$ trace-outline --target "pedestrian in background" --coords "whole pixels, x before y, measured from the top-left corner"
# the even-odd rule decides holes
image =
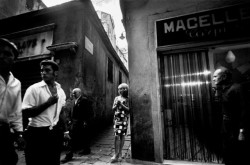
[[[40,64],[42,81],[34,84],[29,87],[26,91],[24,97],[22,106],[23,110],[23,116],[29,119],[27,130],[25,132],[26,146],[25,153],[26,165],[60,165],[60,156],[63,140],[63,133],[58,127],[59,116],[63,106],[65,105],[66,96],[64,92],[59,83],[55,81],[58,74],[59,67],[57,63],[51,60],[43,60]]]
[[[15,151],[14,144],[14,140],[11,135],[11,129],[13,130],[16,138],[21,138],[23,129],[22,121],[21,106],[21,84],[19,80],[15,78],[11,72],[10,72],[15,60],[17,59],[18,53],[17,47],[13,43],[6,39],[0,37],[0,165],[15,165],[18,160],[18,156]]]
[[[223,158],[226,165],[231,165],[244,164],[244,160],[246,161],[248,158],[245,157],[245,149],[243,144],[245,144],[245,132],[248,127],[245,123],[246,119],[246,111],[248,111],[249,107],[246,107],[246,103],[247,95],[245,94],[241,84],[232,81],[232,72],[226,68],[219,68],[214,72],[213,76],[213,80],[219,91],[217,91],[219,99],[221,103],[222,107],[222,131],[221,129],[223,148]]]
[[[72,160],[73,156],[74,153],[80,150],[79,154],[84,155],[90,154],[91,153],[90,144],[90,135],[89,126],[92,115],[92,102],[87,98],[85,93],[82,93],[81,89],[77,88],[73,89],[72,94],[75,100],[74,101],[74,105],[71,113],[70,114],[70,126],[69,130],[64,135],[70,139],[69,144],[69,148],[64,159],[62,159],[61,163],[65,163],[71,160]]]
[[[112,109],[114,112],[114,130],[115,142],[114,140],[115,153],[113,157],[111,159],[111,163],[118,161],[118,157],[122,157],[122,149],[124,144],[126,133],[127,135],[128,121],[129,108],[128,99],[128,85],[125,83],[123,83],[118,86],[118,90],[119,96],[117,96],[114,100],[113,106]]]

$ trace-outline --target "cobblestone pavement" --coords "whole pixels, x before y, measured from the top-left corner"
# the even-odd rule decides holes
[[[84,155],[74,154],[73,160],[66,163],[60,165],[164,165],[217,165],[223,165],[223,164],[201,163],[195,162],[173,161],[165,161],[161,164],[153,162],[142,161],[131,159],[131,142],[130,133],[128,130],[128,135],[126,136],[122,154],[123,154],[123,158],[118,161],[119,162],[114,163],[110,163],[111,158],[114,154],[114,145],[113,126],[110,126],[105,129],[101,131],[98,135],[93,138],[91,144],[91,154],[87,155]],[[18,151],[19,159],[19,161],[17,165],[26,165],[23,151]],[[65,156],[65,152],[62,152],[61,157],[62,160]],[[42,155],[41,158],[43,158]]]
[[[84,155],[74,154],[73,160],[68,162],[62,165],[102,165],[111,164],[110,162],[111,158],[114,154],[114,141],[113,130],[113,126],[109,126],[94,138],[92,139],[91,148],[91,154],[87,155]],[[125,165],[129,165],[132,163],[130,163],[125,160],[130,159],[131,153],[131,149],[130,140],[131,142],[130,136],[128,131],[128,134],[125,139],[125,142],[122,153],[123,154],[122,159],[121,159],[117,162],[112,164]],[[19,159],[19,161],[17,165],[26,165],[23,151],[18,151]],[[65,152],[64,151],[61,155],[61,159],[65,157]]]

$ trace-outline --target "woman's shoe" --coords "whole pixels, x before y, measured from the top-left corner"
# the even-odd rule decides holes
[[[114,163],[118,161],[118,159],[116,155],[114,155],[111,159],[111,163]]]
[[[65,158],[60,161],[60,162],[64,164],[65,163],[71,161],[73,158],[73,156],[70,156],[66,155]]]

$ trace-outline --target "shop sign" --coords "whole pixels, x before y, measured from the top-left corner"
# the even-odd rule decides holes
[[[52,44],[53,38],[53,31],[45,31],[47,32],[43,32],[17,38],[11,39],[17,46],[19,51],[19,58],[34,56],[46,54],[48,54],[51,52],[45,47],[53,45]]]
[[[250,3],[242,5],[237,5],[219,9],[206,11],[178,17],[170,18],[165,19],[156,21],[157,38],[157,42],[158,46],[162,46],[176,44],[181,44],[191,42],[200,42],[216,40],[223,40],[239,38],[244,37],[250,37],[249,28],[250,30]]]

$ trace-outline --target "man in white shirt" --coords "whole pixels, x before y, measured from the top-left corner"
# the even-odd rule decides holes
[[[11,135],[10,129],[12,129],[16,135],[21,137],[21,134],[23,130],[22,120],[21,107],[21,84],[19,80],[15,78],[11,72],[11,68],[14,62],[18,55],[18,51],[16,46],[13,43],[6,39],[0,38],[0,165],[14,165],[18,162],[18,157],[15,151],[13,139]]]
[[[65,104],[66,95],[60,85],[55,80],[58,74],[59,67],[54,61],[50,60],[44,60],[40,63],[41,71],[41,76],[43,80],[30,86],[26,91],[24,97],[22,106],[23,112],[23,117],[29,118],[29,122],[27,130],[25,136],[26,140],[26,144],[25,155],[27,165],[60,165],[60,155],[63,138],[63,132],[59,131],[56,126],[59,120],[59,116],[62,108]]]

